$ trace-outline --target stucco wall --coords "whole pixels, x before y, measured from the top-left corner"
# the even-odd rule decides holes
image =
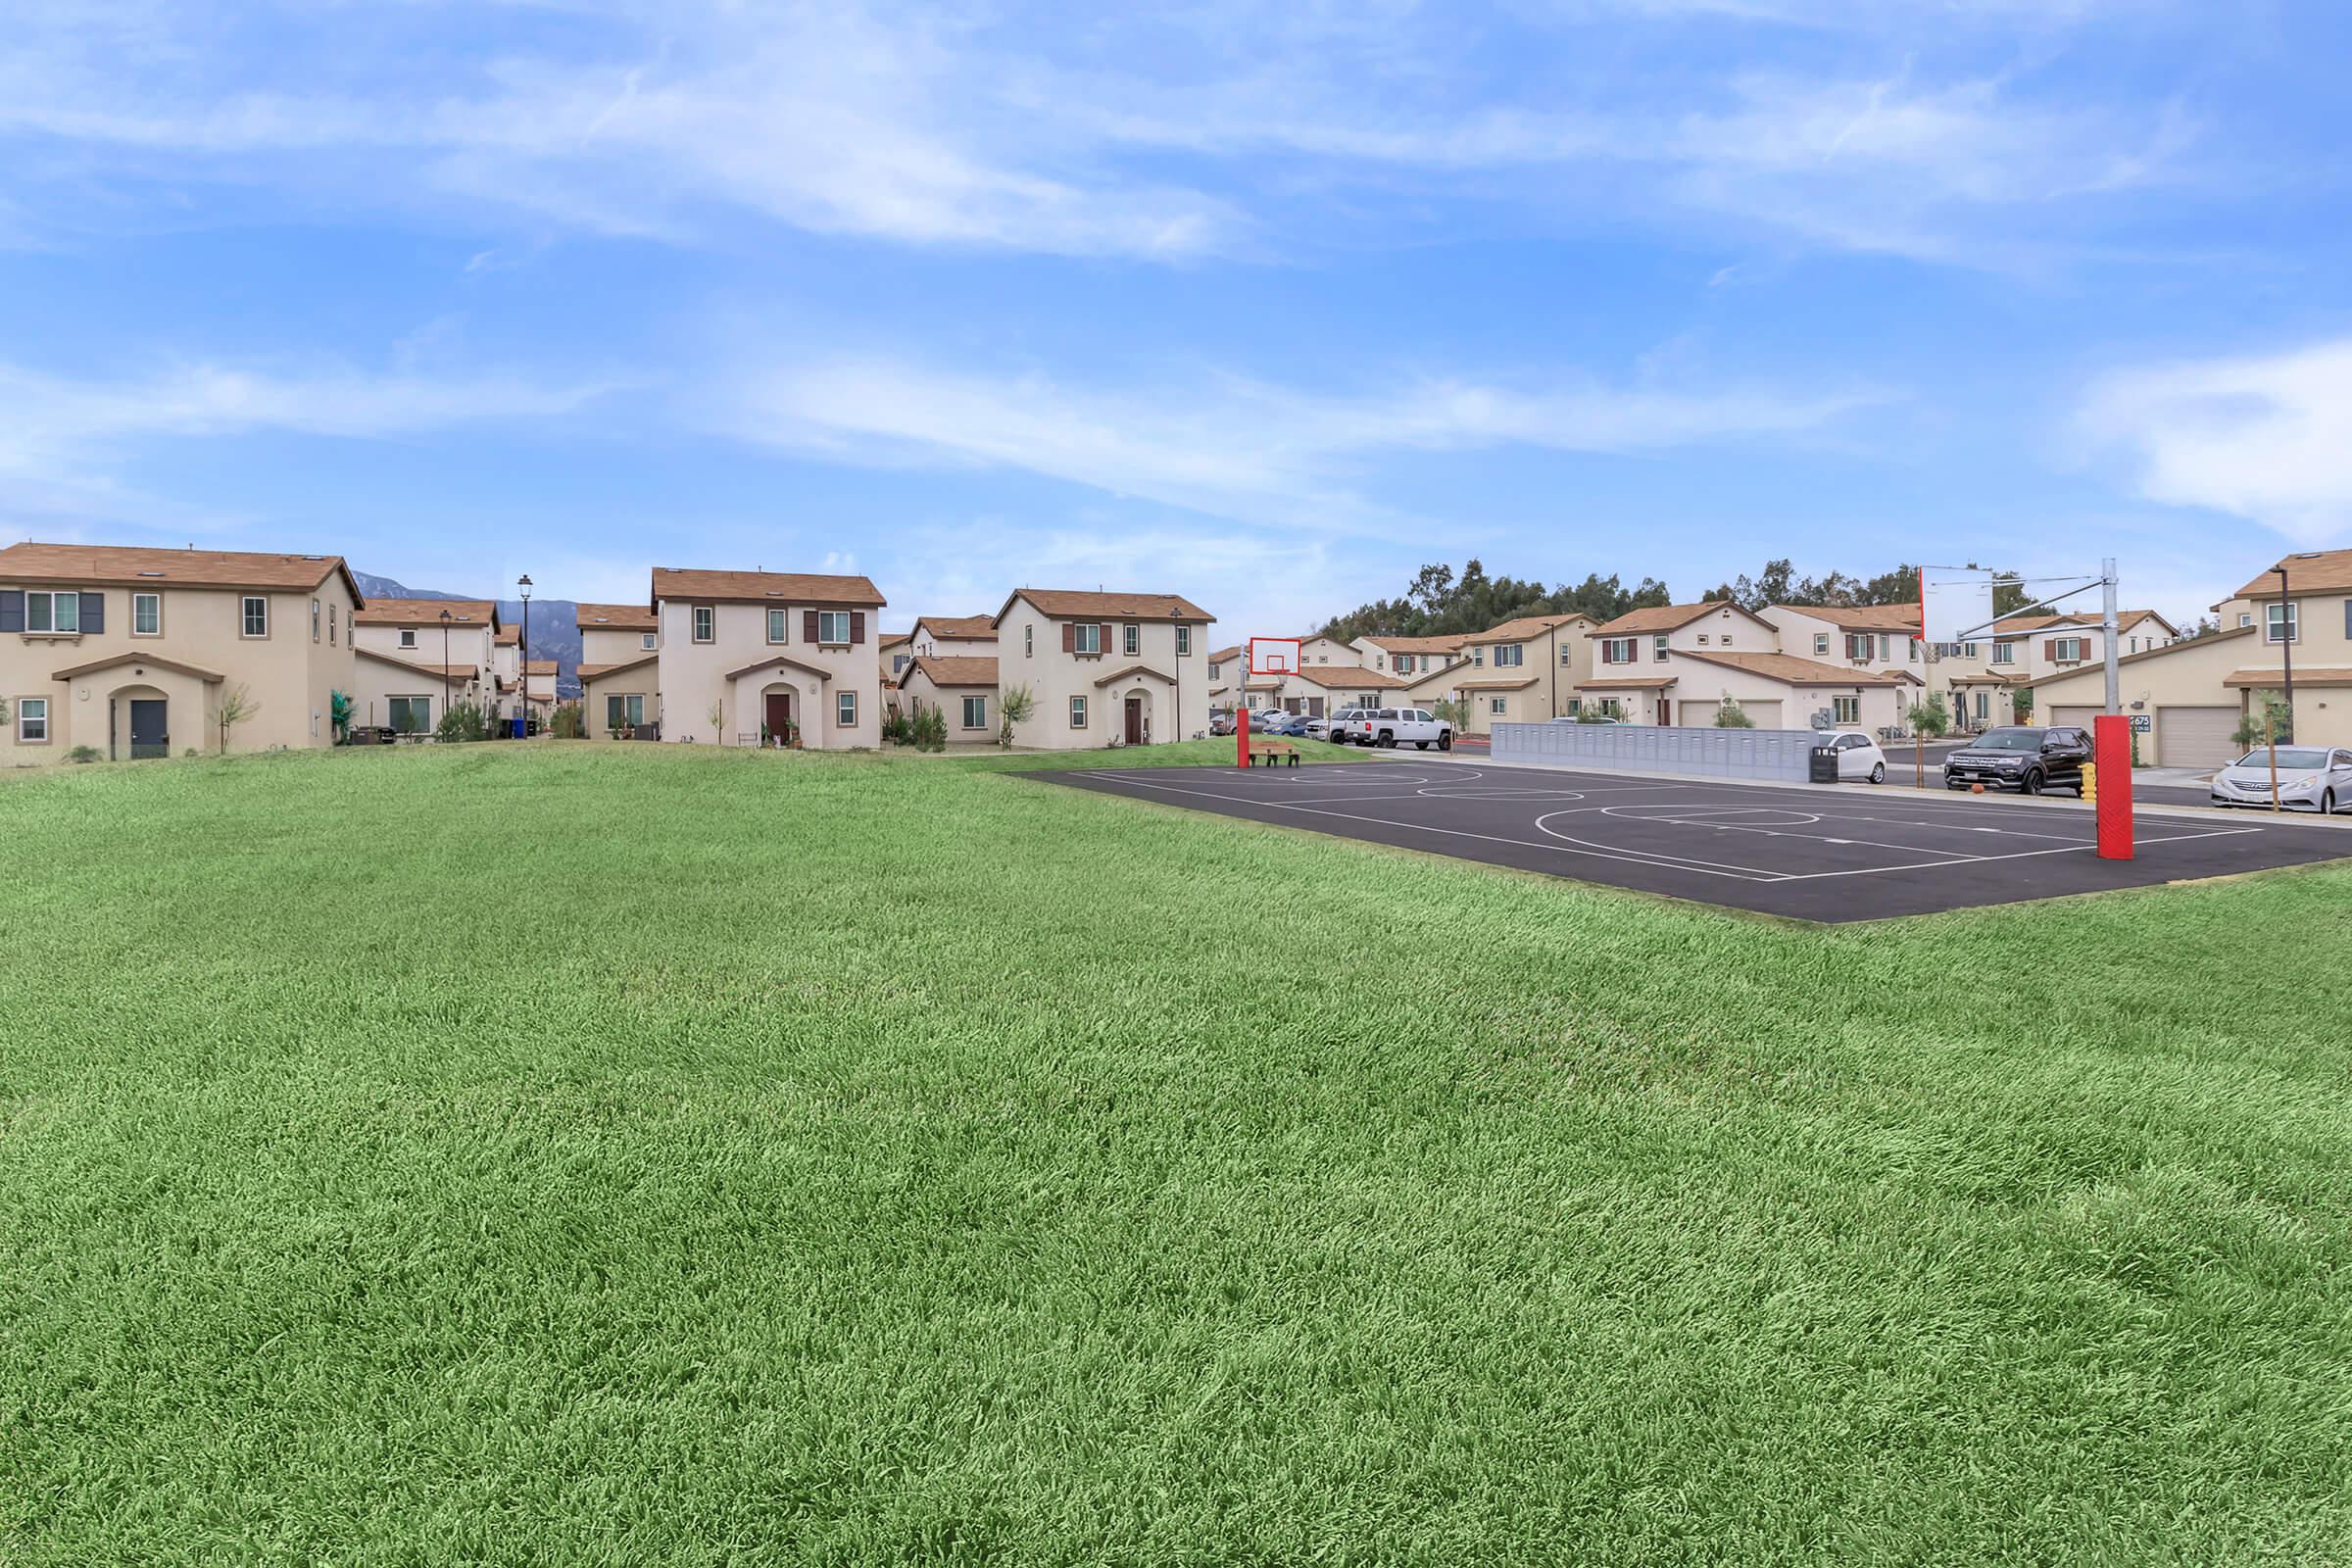
[[[1014,727],[1017,747],[1059,750],[1104,747],[1122,730],[1122,699],[1131,689],[1144,695],[1152,742],[1180,739],[1206,729],[1210,704],[1205,656],[1210,622],[1192,622],[1191,654],[1176,658],[1173,622],[1126,622],[1112,616],[1110,649],[1098,659],[1061,653],[1060,621],[1042,613],[1024,598],[1016,597],[998,626],[999,686],[1027,685],[1035,701],[1033,716]],[[1174,685],[1153,680],[1123,681],[1112,688],[1097,688],[1097,679],[1138,662],[1181,681],[1181,708]],[[1088,723],[1083,729],[1071,728],[1068,699],[1074,695],[1087,698]],[[1123,652],[1122,627],[1132,624],[1138,627],[1141,653],[1131,657]]]
[[[882,716],[881,684],[874,649],[876,612],[863,609],[864,640],[849,646],[810,645],[804,640],[804,612],[814,607],[803,604],[716,604],[712,643],[694,643],[690,602],[665,600],[659,605],[659,690],[664,741],[757,746],[763,693],[772,687],[793,692],[793,715],[808,749],[838,749],[878,746]],[[837,721],[835,697],[845,690],[857,694],[856,721],[846,728]],[[808,668],[775,666],[731,680],[727,672],[780,656]],[[766,636],[766,611],[783,609],[785,641],[770,644]],[[714,726],[710,715],[714,704],[721,705],[722,720]]]

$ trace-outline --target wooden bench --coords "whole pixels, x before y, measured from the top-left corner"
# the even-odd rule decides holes
[[[1280,741],[1251,741],[1250,754],[1252,765],[1273,766],[1281,760],[1287,760],[1287,765],[1294,767],[1298,766],[1299,751],[1296,746]]]

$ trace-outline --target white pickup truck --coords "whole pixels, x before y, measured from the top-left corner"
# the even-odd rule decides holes
[[[1452,750],[1453,725],[1419,708],[1384,708],[1360,711],[1334,738],[1364,746],[1394,748],[1408,742],[1422,751],[1434,746],[1442,752]]]

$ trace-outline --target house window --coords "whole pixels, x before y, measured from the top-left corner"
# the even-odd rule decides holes
[[[1073,650],[1078,656],[1099,656],[1103,652],[1102,629],[1100,623],[1089,622],[1077,624],[1074,629]]]
[[[1034,625],[1024,625],[1023,629],[1024,657],[1033,657],[1034,649]],[[1216,673],[1212,666],[1211,673],[1212,677]]]
[[[313,644],[319,643],[321,626],[321,602],[315,598],[312,603],[311,629]]]
[[[909,662],[909,656],[903,653],[893,656],[892,669],[894,676],[901,674]]]
[[[407,697],[395,696],[388,699],[388,718],[390,727],[398,734],[423,733],[431,729],[430,709],[430,698],[421,696]]]
[[[2082,662],[2085,656],[2085,639],[2079,637],[2053,639],[2053,660],[2061,663]]]
[[[1191,628],[1186,625],[1178,625],[1175,629],[1175,649],[1177,657],[1189,657],[1192,652],[1192,639]]]
[[[657,639],[656,632],[646,631],[641,634],[641,650],[650,651],[656,649]]]
[[[1495,696],[1490,699],[1490,712],[1494,715],[1503,715],[1507,713],[1507,699],[1501,696]]]
[[[1816,655],[1827,655],[1830,651],[1830,634],[1826,632],[1818,632],[1813,635],[1813,650]]]
[[[1494,649],[1494,664],[1498,667],[1513,667],[1523,665],[1525,649],[1522,645],[1500,645]]]
[[[966,695],[961,700],[961,727],[968,730],[984,730],[987,726],[986,700],[984,696]]]
[[[1208,665],[1207,672],[1208,678],[1213,681],[1221,678],[1221,664],[1213,662]]]
[[[25,631],[78,634],[80,595],[76,592],[28,592],[25,596]]]
[[[2252,625],[2252,616],[2250,612],[2240,612],[2237,615],[2236,624],[2240,627],[2246,627]]]
[[[1069,700],[1069,726],[1074,729],[1082,729],[1087,727],[1087,698],[1082,695],[1073,695]]]
[[[838,726],[845,728],[855,728],[858,721],[858,694],[854,691],[844,691],[837,694],[836,704],[837,708],[836,719]]]
[[[159,636],[161,631],[161,599],[158,593],[133,593],[132,634],[136,636]]]
[[[17,740],[23,744],[45,744],[49,741],[48,699],[28,697],[18,700],[17,709]]]
[[[643,696],[639,694],[608,694],[607,707],[607,729],[614,730],[639,726],[643,721]]]
[[[269,600],[263,596],[243,596],[241,610],[241,634],[247,638],[266,638],[269,634]]]
[[[1572,645],[1563,642],[1559,647],[1559,662],[1562,667],[1569,667],[1572,663]]]
[[[1994,664],[2010,664],[2015,662],[2016,643],[2009,641],[1995,641],[1990,662]]]
[[[1122,634],[1123,657],[1140,657],[1140,626],[1133,624],[1124,624]]]
[[[1664,634],[1653,635],[1653,662],[1666,662],[1669,654],[1669,637]]]
[[[398,644],[401,650],[413,650],[416,648],[418,643],[418,632],[413,628],[403,628],[398,635]]]
[[[2266,624],[2265,641],[2272,644],[2299,642],[2299,622],[2297,604],[2290,602],[2276,603],[2265,606]]]
[[[1471,656],[1474,666],[1485,667],[1485,648],[1483,644],[1472,648]]]
[[[1637,640],[1631,637],[1602,639],[1602,662],[1615,664],[1635,662],[1637,657],[1636,648]]]
[[[328,642],[330,646],[336,645],[338,633],[337,629],[338,625],[337,606],[330,604],[327,611],[328,624]]]
[[[834,646],[848,646],[852,640],[852,612],[845,611],[819,611],[817,618],[819,644]]]
[[[785,609],[770,608],[765,611],[765,640],[770,645],[783,644],[788,641],[788,612]]]
[[[1858,696],[1838,696],[1833,698],[1834,720],[1840,724],[1854,724],[1859,722],[1859,710],[1860,700]]]
[[[699,644],[709,644],[714,642],[714,606],[695,606],[692,610],[692,640]]]
[[[1701,646],[1706,646],[1709,642],[1709,634],[1705,632],[1701,632],[1697,634],[1697,643]]]
[[[1868,662],[1872,656],[1872,637],[1867,634],[1848,634],[1845,638],[1845,656],[1850,662]]]

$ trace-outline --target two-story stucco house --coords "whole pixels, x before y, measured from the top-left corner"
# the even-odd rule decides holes
[[[2221,634],[2167,642],[2119,659],[2119,696],[2126,711],[2147,724],[2140,755],[2160,766],[2211,767],[2227,761],[2239,751],[2233,734],[2267,701],[2284,702],[2292,658],[2292,738],[2306,745],[2352,746],[2352,549],[2285,556],[2221,604]],[[2084,722],[2104,707],[2103,662],[2036,681],[2036,717],[2049,722]]]
[[[971,745],[995,742],[999,737],[999,662],[992,656],[947,654],[914,657],[897,683],[901,710],[910,717],[924,708],[941,710],[947,742],[953,745]]]
[[[813,750],[877,746],[883,714],[881,677],[873,649],[871,621],[886,601],[869,578],[859,575],[655,568],[649,596],[658,621],[658,707],[662,740],[752,747],[797,741]]]
[[[0,762],[56,761],[81,746],[116,760],[208,751],[245,752],[333,745],[333,696],[354,690],[353,616],[365,602],[341,557],[26,543],[0,552]],[[223,710],[247,713],[223,728]]]
[[[1394,674],[1409,682],[1446,668],[1466,657],[1462,651],[1465,638],[1460,634],[1438,636],[1393,636],[1372,634],[1357,638],[1352,645],[1358,662],[1378,672]]]
[[[1014,743],[1024,748],[1074,749],[1178,740],[1206,730],[1210,704],[1205,636],[1214,616],[1180,595],[1170,594],[1016,588],[995,617],[1000,690],[1026,687],[1034,711],[1014,727]]]
[[[492,601],[388,599],[372,601],[356,613],[353,719],[358,724],[386,726],[405,733],[432,733],[450,705],[472,704],[494,713],[495,647],[501,624],[497,605]]]
[[[1591,669],[1590,617],[1571,613],[1518,617],[1461,638],[1459,661],[1433,673],[1413,677],[1408,693],[1414,701],[1446,700],[1458,706],[1463,735],[1489,734],[1495,723],[1540,721],[1571,711],[1578,683]]]
[[[1901,724],[1919,677],[1891,669],[1842,664],[1781,651],[1781,628],[1773,621],[1727,601],[1638,609],[1588,633],[1596,653],[1592,675],[1578,686],[1579,707],[1595,707],[1636,723],[1714,726],[1725,705],[1735,705],[1759,728],[1806,729],[1820,722],[1877,730]]]
[[[657,739],[661,717],[658,683],[660,636],[657,614],[650,605],[580,603],[575,612],[582,650],[577,673],[582,685],[581,713],[585,734],[594,739]]]
[[[998,645],[994,617],[984,613],[970,616],[926,615],[917,618],[908,634],[912,657],[928,658],[949,657],[996,658]]]

